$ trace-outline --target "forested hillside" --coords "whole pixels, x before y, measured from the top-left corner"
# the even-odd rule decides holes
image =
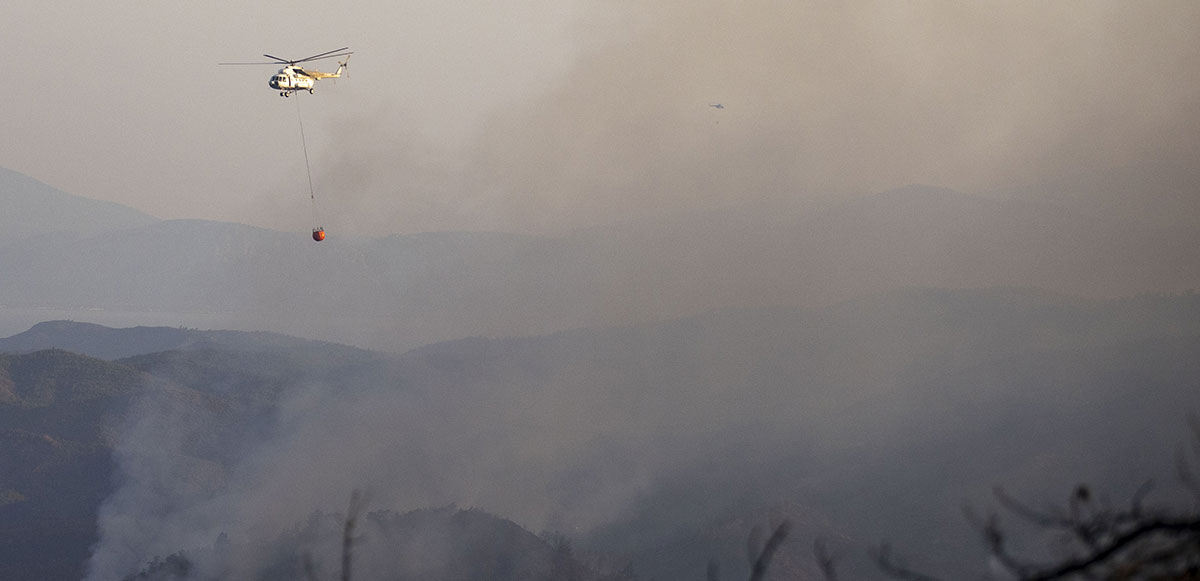
[[[633,572],[641,578],[701,577],[710,558],[733,578],[746,571],[744,544],[752,529],[789,518],[794,532],[777,557],[777,568],[796,578],[820,578],[811,550],[813,538],[828,538],[847,574],[869,578],[877,572],[865,557],[865,549],[887,538],[932,571],[953,577],[974,576],[985,561],[985,549],[960,512],[963,503],[987,507],[995,484],[1033,502],[1055,503],[1078,482],[1089,482],[1115,499],[1127,498],[1149,477],[1163,482],[1154,499],[1173,501],[1173,450],[1188,439],[1185,418],[1200,408],[1200,296],[1168,295],[1095,302],[1017,288],[969,291],[912,290],[880,295],[821,309],[733,309],[663,323],[604,329],[583,329],[530,338],[472,339],[432,345],[396,356],[273,336],[156,329],[110,330],[58,322],[34,334],[42,346],[107,336],[114,353],[144,351],[145,337],[182,336],[173,349],[106,361],[56,350],[4,355],[0,410],[6,445],[2,512],[16,570],[42,571],[41,577],[132,575],[153,558],[185,552],[195,567],[228,570],[233,577],[260,563],[221,560],[210,549],[223,532],[235,548],[275,542],[315,512],[342,513],[353,490],[370,491],[369,509],[404,512],[455,503],[485,510],[530,531],[558,531],[571,540],[578,555],[606,555],[608,565],[592,571]],[[403,543],[383,532],[362,529],[368,542]],[[337,536],[326,535],[321,554],[336,555]]]
[[[148,378],[130,366],[98,360],[58,350],[49,350],[27,355],[0,355],[0,577],[11,579],[78,579],[90,548],[97,538],[97,514],[102,501],[115,490],[113,457],[128,410],[145,388]]]

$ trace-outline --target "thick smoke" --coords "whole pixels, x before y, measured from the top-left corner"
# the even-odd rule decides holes
[[[558,385],[507,385],[477,380],[460,385],[429,374],[411,382],[377,369],[376,373],[334,384],[288,385],[289,393],[270,425],[247,429],[241,441],[226,441],[223,435],[242,430],[229,422],[239,414],[222,403],[205,407],[204,397],[188,391],[152,391],[136,408],[118,446],[119,488],[105,503],[100,516],[100,539],[89,564],[89,579],[115,579],[135,572],[152,559],[184,551],[199,572],[222,571],[231,578],[252,578],[275,557],[245,550],[294,528],[316,511],[343,512],[353,491],[367,491],[372,509],[406,510],[451,505],[479,507],[511,519],[533,531],[556,530],[577,533],[624,516],[652,480],[653,471],[663,472],[679,461],[665,458],[660,447],[636,445],[647,433],[620,434],[627,422],[613,422],[606,411],[584,422],[588,405],[612,406],[609,394]],[[213,559],[213,548],[221,534],[243,550]],[[337,538],[318,549],[335,555]]]
[[[228,525],[231,515],[217,504],[228,479],[225,466],[201,452],[202,443],[220,424],[216,419],[218,412],[198,394],[183,392],[157,384],[145,386],[144,394],[130,412],[125,427],[120,433],[116,454],[117,488],[100,509],[98,519],[99,541],[88,564],[88,580],[118,579],[135,572],[152,557],[169,555],[182,549],[211,545],[216,537],[212,530]]]
[[[1196,109],[1200,85],[1188,71],[1200,61],[1200,44],[1192,32],[1200,22],[1200,8],[1182,2],[1135,5],[1113,2],[1084,7],[997,3],[952,6],[936,3],[868,3],[851,6],[767,0],[735,5],[707,0],[698,2],[608,3],[593,10],[602,30],[619,39],[585,49],[555,88],[504,108],[487,118],[473,144],[435,152],[412,143],[420,138],[409,123],[372,115],[382,125],[361,133],[361,124],[344,123],[330,184],[345,184],[361,208],[388,214],[369,218],[369,226],[393,233],[453,228],[554,232],[671,213],[766,205],[770,208],[838,193],[869,193],[916,182],[975,192],[1150,162],[1191,163],[1198,146]]]

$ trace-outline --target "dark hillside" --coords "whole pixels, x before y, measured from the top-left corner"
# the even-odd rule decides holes
[[[106,407],[114,402],[126,402],[143,388],[145,378],[133,368],[61,350],[53,349],[22,355],[0,354],[0,405],[6,419],[5,426],[33,429],[67,440],[112,442],[112,434],[109,430],[116,419]],[[84,416],[67,413],[70,411],[88,414]],[[19,416],[25,420],[14,422]]]
[[[0,355],[0,447],[0,579],[80,579],[90,545],[97,541],[96,517],[101,501],[113,492],[115,463],[112,455],[126,411],[138,393],[145,389],[146,377],[131,367],[52,349],[25,355]]]
[[[127,362],[112,362],[55,349],[23,354],[0,354],[0,579],[82,579],[90,547],[100,540],[97,527],[102,501],[111,497],[128,475],[128,457],[120,448],[142,421],[162,421],[154,416],[166,416],[173,425],[192,430],[190,439],[180,444],[170,467],[178,492],[221,489],[226,484],[224,473],[249,442],[269,428],[279,386],[257,362],[273,357],[235,351],[225,355],[203,350],[193,352],[196,361],[188,364],[177,350],[159,356],[186,369],[207,369],[196,378],[183,373],[155,375],[138,368],[171,370],[171,366],[150,355]],[[223,386],[211,381],[217,369],[241,381]],[[286,364],[276,363],[272,369],[285,368],[294,375],[296,355]],[[190,379],[204,389],[195,390],[178,380]],[[250,368],[261,370],[257,376],[244,372]],[[228,364],[240,357],[241,365]]]

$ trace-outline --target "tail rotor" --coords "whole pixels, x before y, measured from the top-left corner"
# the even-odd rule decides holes
[[[338,61],[338,69],[333,78],[336,83],[336,79],[344,75],[348,79],[350,78],[348,65],[349,59],[349,55],[347,55],[345,60],[341,61]]]

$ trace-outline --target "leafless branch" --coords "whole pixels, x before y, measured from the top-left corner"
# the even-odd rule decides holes
[[[886,574],[892,577],[909,581],[938,581],[936,578],[928,576],[910,569],[896,558],[892,553],[890,545],[884,543],[870,553],[876,562],[878,567]]]
[[[823,575],[826,581],[837,581],[835,561],[829,553],[826,544],[825,539],[818,537],[814,542],[814,556]]]
[[[1071,519],[1065,516],[1059,516],[1035,510],[1018,501],[1006,493],[1002,488],[997,486],[993,488],[993,494],[1001,505],[1007,510],[1037,525],[1047,528],[1069,529],[1072,525]]]
[[[720,569],[718,561],[714,559],[709,561],[706,572],[706,577],[708,581],[720,581]]]
[[[790,530],[790,521],[784,520],[775,530],[765,544],[761,552],[753,564],[750,581],[758,581],[762,579],[766,572],[772,558],[779,547],[789,534]]]
[[[1026,577],[1026,581],[1046,581],[1063,578],[1071,574],[1085,571],[1103,563],[1127,547],[1147,536],[1158,533],[1179,534],[1200,533],[1200,520],[1189,519],[1187,520],[1156,520],[1147,522],[1119,536],[1100,549],[1082,558],[1069,561],[1053,569]]]
[[[1146,496],[1153,490],[1155,483],[1152,479],[1143,483],[1135,492],[1131,499],[1131,503],[1130,516],[1134,518],[1141,518],[1144,510],[1143,501]]]

